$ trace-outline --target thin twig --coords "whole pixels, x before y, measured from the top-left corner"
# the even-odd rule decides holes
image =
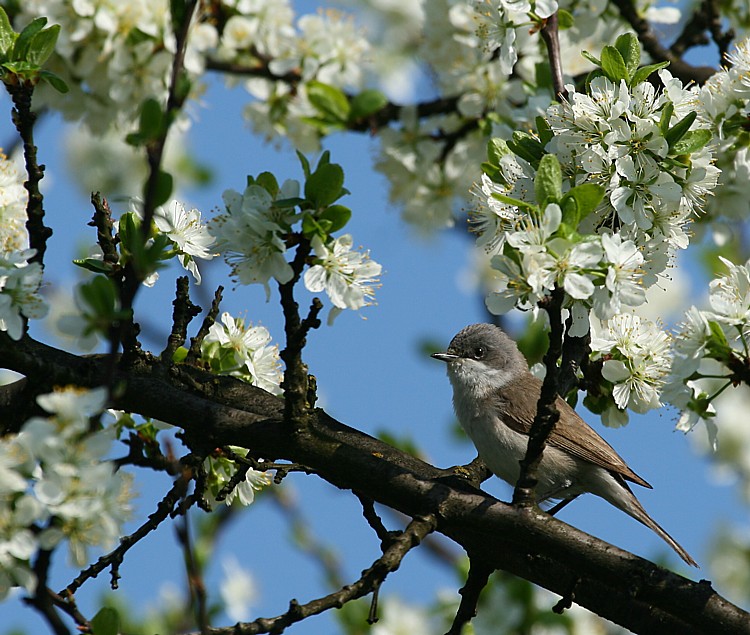
[[[537,408],[537,413],[531,427],[527,449],[524,458],[520,463],[520,473],[513,495],[513,503],[522,506],[534,505],[534,491],[537,484],[536,474],[547,440],[559,418],[559,413],[555,405],[558,394],[559,369],[558,362],[562,351],[563,329],[561,314],[564,291],[560,288],[555,288],[539,305],[547,311],[550,325],[549,347],[544,357],[546,371]]]
[[[195,337],[191,338],[191,344],[185,361],[193,363],[201,357],[201,346],[205,338],[208,334],[212,325],[215,323],[219,313],[224,287],[220,285],[216,290],[210,309],[204,319],[198,332]]]
[[[172,365],[174,354],[180,346],[184,344],[187,338],[187,329],[191,320],[200,313],[201,309],[191,302],[189,294],[189,281],[187,276],[179,276],[176,282],[176,294],[173,303],[173,317],[172,321],[173,325],[165,348],[162,352],[160,356],[162,363],[166,365]]]
[[[225,628],[208,628],[207,635],[255,635],[261,633],[281,634],[286,628],[309,617],[334,608],[340,608],[346,603],[371,593],[382,584],[389,573],[397,569],[408,552],[419,544],[438,525],[435,516],[431,515],[426,517],[415,518],[405,530],[373,564],[363,572],[359,579],[335,592],[304,604],[299,604],[295,599],[290,602],[289,610],[283,614],[273,618],[260,618],[252,622],[241,623]]]
[[[558,30],[558,20],[557,11],[545,20],[540,33],[546,47],[551,71],[553,87],[553,93],[556,100],[561,101],[567,98],[567,91],[564,84],[562,62]]]
[[[93,564],[83,571],[58,594],[65,599],[70,597],[88,580],[96,577],[105,569],[111,566],[111,585],[114,590],[118,587],[119,573],[119,567],[129,549],[158,527],[165,520],[171,515],[178,502],[184,497],[192,477],[189,472],[183,472],[177,479],[170,490],[159,503],[156,510],[149,516],[147,521],[131,534],[122,538],[118,547],[108,554],[102,556]]]
[[[39,185],[44,176],[45,166],[37,163],[37,148],[34,141],[34,129],[37,116],[31,109],[33,86],[25,81],[14,84],[7,83],[5,86],[13,102],[14,107],[11,114],[13,122],[23,143],[23,149],[27,179],[23,184],[28,193],[26,226],[29,236],[29,246],[37,251],[29,260],[43,265],[47,242],[52,234],[52,229],[44,224],[43,196],[40,190]]]
[[[482,562],[481,556],[470,557],[470,566],[465,585],[458,591],[461,596],[461,600],[452,624],[446,635],[461,635],[464,626],[467,624],[476,616],[478,603],[481,592],[487,585],[489,577],[493,570]]]
[[[186,514],[180,522],[176,524],[175,528],[178,539],[183,549],[188,585],[191,599],[190,604],[194,608],[196,622],[201,634],[207,633],[209,626],[206,589],[201,568],[195,557],[190,531],[189,521]]]

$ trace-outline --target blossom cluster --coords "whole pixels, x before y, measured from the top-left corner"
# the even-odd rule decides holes
[[[591,344],[592,360],[603,360],[602,375],[610,386],[613,403],[602,412],[602,419],[605,425],[615,426],[627,423],[627,409],[640,414],[661,407],[661,395],[670,373],[672,362],[671,340],[668,334],[654,323],[633,313],[620,313],[601,323],[593,321]],[[606,384],[603,389],[609,389]]]
[[[603,375],[613,386],[611,401],[623,418],[626,407],[640,413],[661,406],[660,395],[670,363],[668,336],[659,328],[629,314],[646,300],[646,290],[657,282],[678,251],[688,246],[687,224],[703,209],[707,195],[715,188],[719,173],[708,145],[712,135],[696,117],[697,90],[686,89],[665,70],[658,71],[665,89],[657,90],[645,78],[661,64],[640,70],[634,35],[619,36],[615,46],[606,46],[601,60],[593,59],[601,67],[582,93],[568,85],[568,97],[548,108],[535,133],[515,132],[508,141],[494,140],[489,144],[489,161],[483,165],[484,174],[474,193],[479,205],[470,214],[478,245],[490,255],[495,287],[486,300],[493,313],[504,313],[513,308],[533,309],[556,288],[564,291],[563,305],[573,319],[568,334],[583,337],[590,329],[591,316],[603,321],[605,335],[598,338],[594,353],[605,358]],[[642,350],[624,347],[624,341],[646,343]],[[600,406],[614,422],[616,410]],[[616,56],[625,63],[617,67],[608,60]]]
[[[270,293],[269,283],[272,278],[282,285],[292,280],[294,273],[290,260],[288,245],[295,225],[301,224],[302,235],[310,241],[313,252],[307,262],[308,268],[303,277],[304,286],[313,293],[326,292],[333,306],[328,318],[330,323],[343,309],[357,310],[374,302],[374,293],[382,267],[370,258],[369,253],[354,250],[352,235],[346,234],[334,238],[331,234],[332,227],[344,226],[351,211],[340,206],[328,206],[317,218],[308,212],[298,211],[297,206],[313,204],[300,197],[300,183],[293,180],[287,180],[280,186],[255,182],[247,186],[243,193],[228,189],[223,196],[227,212],[217,215],[208,226],[216,241],[216,248],[230,266],[234,278],[242,284],[262,284],[268,297]]]
[[[42,89],[35,94],[35,103],[59,110],[67,120],[83,120],[94,132],[103,132],[113,125],[128,130],[136,119],[141,103],[148,98],[155,98],[162,103],[166,103],[175,44],[168,0],[134,0],[129,2],[84,0],[63,3],[47,0],[29,0],[21,4],[21,11],[16,19],[17,25],[25,25],[38,16],[45,16],[50,23],[62,25],[54,57],[49,61],[48,68],[65,80],[71,91],[65,95]],[[185,57],[185,68],[193,78],[204,69],[204,52],[215,46],[218,38],[215,28],[204,21],[193,24]]]
[[[112,546],[121,534],[122,525],[130,513],[131,488],[129,476],[116,470],[105,459],[115,437],[111,427],[92,432],[91,419],[105,410],[106,388],[89,390],[65,389],[37,397],[37,403],[51,416],[30,418],[17,434],[4,437],[0,445],[0,508],[0,598],[5,597],[12,587],[21,586],[33,593],[36,582],[30,563],[39,549],[50,550],[66,540],[71,561],[80,568],[89,561],[89,546]]]
[[[716,413],[712,401],[725,389],[734,383],[732,375],[738,367],[745,367],[750,360],[750,262],[738,265],[722,257],[722,261],[728,270],[726,274],[717,276],[709,285],[709,310],[691,306],[686,313],[676,332],[669,401],[682,411],[677,428],[688,431],[701,421],[706,425],[713,444],[716,430],[712,420]]]
[[[201,351],[203,359],[208,362],[213,372],[230,375],[240,378],[273,394],[282,394],[280,386],[282,375],[280,367],[278,347],[270,344],[271,338],[269,331],[264,327],[250,325],[246,327],[243,318],[235,318],[225,311],[221,316],[221,323],[214,323],[202,343]]]
[[[25,319],[40,319],[46,315],[48,307],[40,293],[42,278],[42,268],[38,263],[29,261],[37,251],[28,248],[28,236],[25,225],[27,193],[23,186],[23,177],[17,169],[12,161],[0,153],[0,331],[7,332],[10,337],[17,340],[23,335]]]
[[[215,505],[220,502],[218,497],[229,484],[239,469],[237,461],[222,455],[209,457],[204,461],[207,474],[207,493],[211,498],[211,502]],[[244,507],[253,503],[255,499],[255,492],[261,490],[272,482],[267,473],[252,469],[247,469],[245,478],[233,486],[222,500],[227,506],[236,502]],[[247,456],[248,450],[230,445],[230,450],[240,457]]]
[[[728,55],[729,67],[713,74],[697,93],[698,102],[697,110],[700,121],[712,132],[712,146],[717,157],[717,165],[722,171],[715,198],[709,209],[712,218],[733,221],[742,220],[746,216],[747,202],[750,191],[750,160],[748,142],[744,136],[737,137],[736,131],[744,126],[750,112],[750,41],[746,39],[736,45],[734,52]],[[728,240],[725,224],[712,223],[711,229],[714,238],[720,245]]]

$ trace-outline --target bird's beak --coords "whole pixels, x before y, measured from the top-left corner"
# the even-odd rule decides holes
[[[460,358],[458,355],[452,354],[445,352],[442,353],[435,353],[430,356],[434,358],[445,362],[449,362]]]

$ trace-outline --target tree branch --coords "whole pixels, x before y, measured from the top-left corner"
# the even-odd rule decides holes
[[[535,509],[509,506],[478,490],[472,490],[464,478],[447,479],[443,471],[363,433],[337,422],[320,409],[311,410],[307,426],[293,435],[284,424],[284,401],[232,377],[218,377],[191,367],[178,368],[164,377],[156,360],[118,371],[123,390],[113,406],[180,426],[192,437],[214,448],[229,444],[247,447],[268,460],[282,459],[306,465],[335,487],[357,491],[379,503],[413,517],[437,515],[437,530],[452,539],[469,553],[481,553],[488,566],[513,573],[567,598],[574,585],[576,603],[635,632],[696,634],[721,632],[727,635],[750,632],[750,615],[715,592],[708,581],[694,582],[608,544]],[[24,374],[37,373],[42,369],[50,383],[97,386],[104,357],[82,358],[37,342],[27,336],[16,342],[0,336],[0,358],[5,366]]]
[[[415,518],[404,531],[384,552],[382,556],[375,561],[371,567],[362,572],[362,576],[356,581],[331,594],[301,605],[295,600],[291,600],[288,612],[273,618],[259,618],[253,622],[237,624],[226,628],[209,628],[204,632],[208,635],[255,635],[259,633],[269,633],[280,634],[290,625],[333,608],[339,608],[348,602],[371,593],[376,593],[386,576],[397,569],[408,552],[419,544],[424,537],[434,530],[437,521],[434,516]]]

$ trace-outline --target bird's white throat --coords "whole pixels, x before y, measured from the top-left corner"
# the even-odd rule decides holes
[[[480,360],[468,359],[459,359],[448,364],[448,377],[455,391],[459,391],[463,393],[469,393],[476,398],[482,398],[493,392],[497,391],[507,385],[517,375],[511,367],[499,369],[492,368]]]

